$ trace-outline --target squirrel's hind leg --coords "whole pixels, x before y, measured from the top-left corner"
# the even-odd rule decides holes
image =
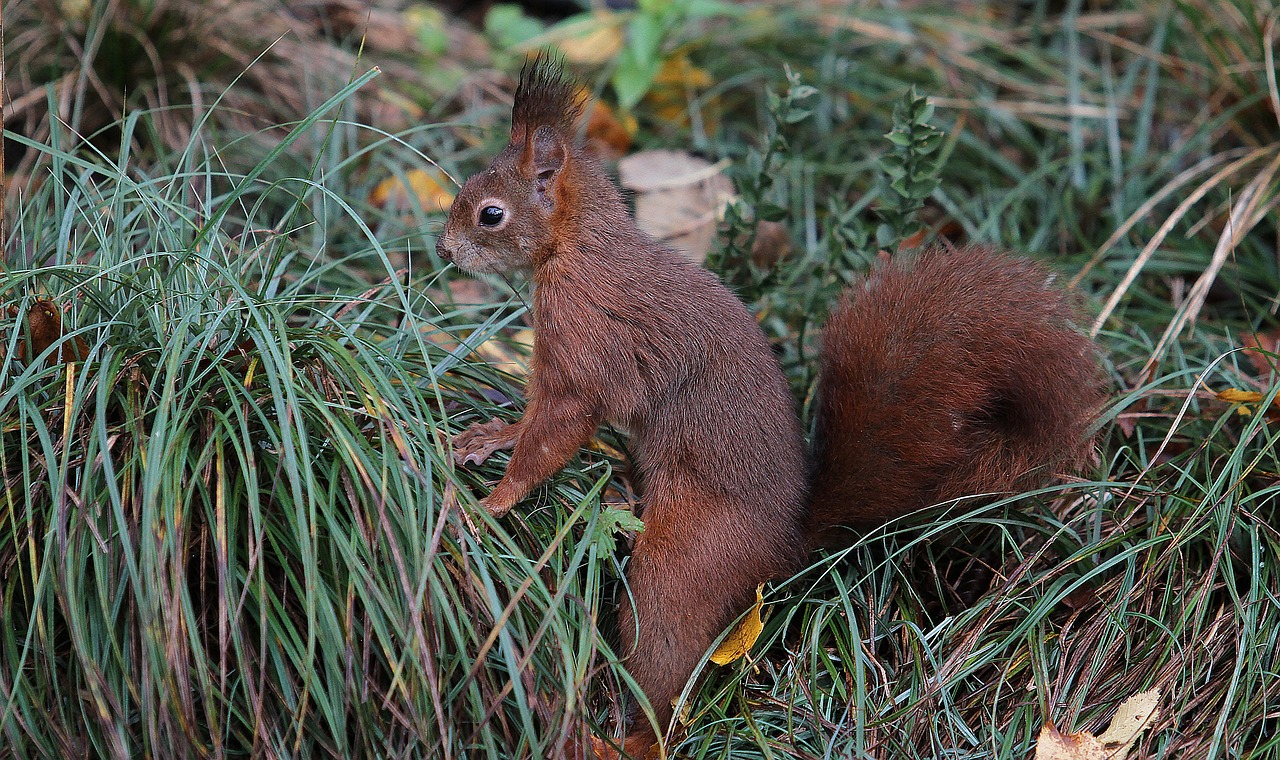
[[[651,704],[660,730],[666,730],[673,713],[673,701],[680,695],[702,656],[726,627],[753,602],[757,586],[788,570],[789,552],[785,559],[771,552],[768,540],[751,529],[752,519],[743,517],[743,506],[724,503],[723,497],[686,490],[678,494],[663,488],[643,509],[644,530],[638,534],[626,573],[631,597],[622,601],[618,615],[622,657],[626,657],[626,667]],[[638,707],[631,708],[627,750],[656,741],[648,719]]]

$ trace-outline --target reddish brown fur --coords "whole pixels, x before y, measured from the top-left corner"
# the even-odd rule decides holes
[[[757,584],[798,570],[809,548],[806,529],[825,541],[830,524],[870,525],[955,493],[1001,491],[1029,484],[1084,457],[1086,423],[1098,401],[1097,378],[1089,344],[1066,325],[1070,309],[1039,266],[979,249],[925,256],[911,271],[894,264],[856,288],[831,320],[823,380],[823,451],[813,520],[806,514],[806,455],[790,392],[765,338],[748,311],[715,277],[637,230],[618,191],[599,166],[575,144],[573,128],[578,106],[553,64],[541,57],[521,74],[511,142],[487,170],[468,180],[455,201],[438,247],[441,256],[473,271],[533,270],[536,339],[525,415],[518,423],[480,422],[453,441],[458,462],[480,462],[498,448],[515,448],[504,477],[481,504],[500,516],[567,463],[603,421],[629,429],[643,489],[643,521],[627,571],[632,599],[620,609],[621,652],[663,726],[698,660],[727,624],[751,603]],[[633,712],[626,750],[638,756],[653,743],[654,733]],[[505,212],[500,225],[482,225],[482,209],[492,204]]]
[[[556,61],[544,52],[524,64],[514,100],[512,118],[512,142],[523,142],[527,131],[546,126],[567,137],[572,137],[583,111],[584,102],[581,90],[571,81],[563,77]]]
[[[1034,262],[981,248],[928,251],[911,263],[893,262],[849,290],[825,326],[810,534],[816,544],[837,544],[850,538],[838,525],[869,529],[918,509],[966,495],[1020,491],[1042,485],[1059,471],[1079,469],[1090,451],[1089,427],[1103,401],[1103,384],[1092,343],[1073,328],[1074,308],[1046,270]]]
[[[21,324],[14,326],[20,337],[16,344],[16,356],[23,361],[33,361],[51,346],[63,340],[62,309],[57,302],[47,299],[37,298],[27,311],[25,328]],[[82,338],[76,336],[63,342],[54,358],[56,362],[84,361],[88,356],[88,346]],[[5,345],[8,341],[8,335],[0,335],[0,363],[5,359]],[[17,317],[21,310],[14,304],[5,310],[9,317]],[[31,338],[31,350],[28,357],[25,337]]]
[[[489,170],[468,181],[458,197],[440,244],[443,255],[458,257],[470,243],[482,264],[499,261],[508,268],[531,265],[535,285],[533,312],[536,337],[525,417],[504,429],[472,429],[455,440],[455,455],[475,462],[497,448],[515,445],[506,474],[484,503],[499,515],[564,465],[604,421],[629,429],[643,490],[643,530],[637,537],[627,572],[633,603],[624,602],[619,613],[621,652],[664,728],[671,716],[671,705],[709,645],[751,602],[759,583],[797,571],[806,552],[803,531],[806,463],[802,437],[787,384],[760,329],[743,305],[711,274],[636,229],[621,196],[606,174],[561,131],[559,147],[536,145],[538,130],[520,130]],[[473,223],[476,205],[497,194],[520,214],[494,233]],[[567,155],[540,201],[532,167],[559,149]],[[645,721],[633,715],[632,749],[654,741]]]

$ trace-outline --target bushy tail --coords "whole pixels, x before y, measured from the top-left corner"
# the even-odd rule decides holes
[[[1044,484],[1056,474],[1083,466],[1092,446],[1089,428],[1104,401],[1103,378],[1093,343],[1076,330],[1073,303],[1047,270],[1032,261],[981,248],[927,251],[908,263],[896,261],[877,270],[846,293],[825,328],[816,438],[810,537],[813,545],[837,545],[851,537],[841,526],[865,530],[912,511],[966,495],[1026,490]]]

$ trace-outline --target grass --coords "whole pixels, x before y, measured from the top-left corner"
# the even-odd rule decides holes
[[[448,385],[436,382],[452,358],[437,334],[469,327],[465,313],[433,310],[418,285],[408,290],[390,265],[388,252],[321,175],[266,181],[274,157],[244,176],[229,176],[195,147],[177,172],[138,179],[117,164],[47,148],[49,178],[26,203],[14,227],[33,249],[6,272],[6,295],[22,310],[36,291],[79,306],[66,317],[91,344],[92,358],[82,365],[15,361],[18,330],[7,330],[3,470],[5,476],[3,698],[5,743],[19,756],[115,756],[248,753],[293,756],[392,754],[411,739],[425,748],[455,741],[479,748],[519,747],[555,710],[534,714],[525,691],[574,694],[597,645],[594,629],[562,606],[564,594],[588,600],[599,594],[598,562],[590,562],[582,586],[544,582],[543,578],[577,578],[589,558],[586,549],[543,557],[534,537],[480,530],[462,513],[441,433],[474,384],[462,366]],[[333,256],[324,244],[304,254],[296,238],[338,208],[366,235],[364,248]],[[294,128],[278,156],[322,132],[349,129],[331,119],[365,76]],[[525,709],[484,719],[509,690]],[[368,274],[370,259],[382,262],[386,276],[373,286],[349,273]],[[532,646],[561,657],[522,667]],[[600,475],[583,478],[582,502]]]
[[[369,190],[383,177],[436,163],[463,176],[500,140],[494,103],[459,101],[430,123],[390,133],[371,122],[359,99],[390,85],[368,74],[293,121],[249,130],[211,105],[180,143],[142,138],[167,133],[166,110],[134,108],[110,122],[110,140],[83,140],[51,119],[12,137],[26,151],[22,194],[10,197],[9,242],[0,285],[0,366],[0,757],[548,757],[580,716],[615,719],[628,679],[609,643],[627,555],[610,522],[633,492],[611,434],[500,523],[473,508],[503,464],[455,471],[446,438],[478,419],[519,414],[519,352],[500,348],[524,317],[519,288],[489,283],[506,303],[470,305],[431,250],[432,215],[369,205]],[[780,128],[787,142],[761,200],[781,206],[797,250],[744,291],[779,350],[802,405],[812,389],[815,333],[831,293],[875,252],[864,236],[883,197],[876,175],[893,104],[910,84],[934,96],[949,158],[920,218],[957,236],[1047,255],[1087,302],[1115,389],[1089,479],[995,501],[965,500],[930,521],[896,524],[766,590],[766,628],[749,658],[705,673],[688,691],[677,753],[687,758],[1030,757],[1042,725],[1099,732],[1125,697],[1158,686],[1162,716],[1134,750],[1139,757],[1256,758],[1280,755],[1280,544],[1273,374],[1242,339],[1275,328],[1277,96],[1269,77],[1273,18],[1250,2],[1129,0],[1105,11],[1051,8],[781,6],[730,21],[711,18],[678,33],[684,52],[718,84],[687,101],[700,117],[674,129],[640,105],[640,144],[690,147],[733,160],[739,185],[747,185],[768,119],[763,91],[785,88],[784,62],[818,90],[809,119]],[[38,357],[18,353],[38,297],[65,308],[66,338]],[[1262,403],[1235,405],[1214,397],[1226,387],[1262,391]],[[77,336],[89,347],[86,361],[65,361]],[[512,375],[485,360],[516,357]]]

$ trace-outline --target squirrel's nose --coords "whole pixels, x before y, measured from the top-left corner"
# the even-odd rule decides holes
[[[441,236],[437,241],[436,252],[439,257],[446,262],[452,262],[453,258],[454,252],[447,242],[445,236]]]

